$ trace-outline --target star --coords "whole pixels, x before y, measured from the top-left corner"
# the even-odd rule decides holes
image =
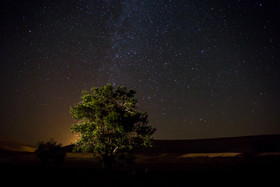
[[[280,40],[278,36],[279,13],[272,2],[252,1],[207,4],[200,2],[140,0],[104,1],[95,2],[87,0],[73,4],[43,1],[33,2],[23,0],[22,3],[9,2],[10,6],[3,8],[2,15],[1,28],[1,55],[0,72],[1,88],[6,91],[0,96],[2,120],[1,132],[19,136],[35,144],[40,138],[45,139],[52,137],[64,142],[71,137],[69,129],[73,122],[69,113],[69,107],[78,102],[82,90],[100,86],[110,83],[115,86],[122,85],[137,91],[138,107],[148,113],[150,124],[158,129],[155,138],[191,139],[201,137],[241,136],[251,134],[264,134],[279,133],[277,113],[278,109],[280,84],[278,62],[280,58],[278,51]],[[13,105],[8,101],[13,101]]]

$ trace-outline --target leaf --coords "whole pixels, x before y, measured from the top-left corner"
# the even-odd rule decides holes
[[[152,146],[152,136],[155,131],[155,129],[148,125],[148,113],[139,111],[136,108],[137,101],[134,90],[127,90],[125,86],[119,86],[115,89],[110,83],[102,87],[94,87],[89,91],[82,91],[81,101],[70,108],[70,113],[74,119],[78,120],[80,121],[71,127],[71,133],[79,133],[80,137],[75,145],[75,150],[86,152],[92,152],[95,154],[106,156],[116,156],[119,154],[127,153],[134,149],[137,146]]]

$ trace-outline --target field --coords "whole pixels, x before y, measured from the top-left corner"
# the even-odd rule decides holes
[[[1,150],[0,165],[2,173],[1,178],[2,183],[12,186],[18,185],[45,186],[152,186],[201,186],[205,185],[226,186],[270,186],[279,184],[279,179],[280,153],[279,146],[280,136],[256,136],[252,137],[224,138],[217,139],[199,140],[157,140],[153,149],[136,150],[134,163],[129,164],[115,163],[112,172],[105,172],[98,160],[93,160],[91,154],[85,153],[76,153],[68,152],[64,163],[58,168],[53,162],[49,162],[45,167],[42,167],[34,152],[20,152]],[[72,146],[67,146],[64,150],[69,151]]]

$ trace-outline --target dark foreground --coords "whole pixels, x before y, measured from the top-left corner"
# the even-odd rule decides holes
[[[129,165],[115,164],[114,169],[110,172],[105,172],[99,163],[92,160],[88,154],[78,153],[69,153],[64,163],[59,168],[51,162],[43,168],[34,153],[13,153],[1,154],[0,164],[1,172],[1,183],[7,186],[203,186],[207,185],[216,186],[278,186],[280,181],[279,173],[280,157],[278,153],[268,154],[262,154],[251,156],[217,157],[191,157],[183,158],[175,154],[148,155],[138,155],[134,163]]]

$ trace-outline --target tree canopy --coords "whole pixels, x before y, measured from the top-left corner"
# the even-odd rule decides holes
[[[129,153],[137,146],[141,146],[148,147],[152,145],[152,136],[155,130],[155,129],[148,125],[148,114],[137,110],[137,101],[134,90],[127,90],[125,86],[119,86],[115,88],[110,84],[108,84],[102,87],[94,87],[89,91],[82,91],[81,102],[70,108],[70,113],[74,119],[79,120],[79,123],[73,125],[71,129],[73,133],[79,133],[79,138],[75,144],[74,150],[80,150],[84,152],[91,152],[99,154],[103,157],[105,168],[110,167],[112,162],[117,158],[123,158],[122,155]]]

